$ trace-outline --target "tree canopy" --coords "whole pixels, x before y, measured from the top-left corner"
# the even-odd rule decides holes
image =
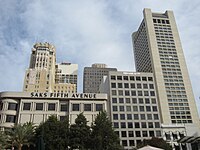
[[[96,118],[94,122],[94,123],[91,128],[92,128],[92,136],[91,134],[92,140],[92,149],[97,150],[110,150],[112,149],[117,150],[121,150],[122,148],[122,147],[119,142],[119,138],[116,133],[115,133],[110,120],[108,117],[106,112],[99,112],[99,113]]]

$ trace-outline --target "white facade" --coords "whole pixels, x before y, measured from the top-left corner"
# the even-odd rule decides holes
[[[68,116],[70,124],[74,123],[75,120],[78,114],[83,113],[89,122],[88,121],[88,125],[91,125],[99,111],[103,110],[107,111],[107,94],[95,94],[89,93],[91,94],[83,93],[53,93],[31,92],[33,93],[27,92],[0,92],[0,128],[11,127],[15,123],[19,123],[32,122],[37,125],[42,122],[48,119],[49,115],[55,115],[61,120]]]

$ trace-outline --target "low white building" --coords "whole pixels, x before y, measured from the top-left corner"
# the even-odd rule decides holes
[[[73,93],[53,93],[23,92],[0,92],[0,128],[7,128],[11,127],[15,123],[19,123],[32,122],[38,125],[38,124],[47,120],[50,115],[55,115],[61,120],[65,118],[65,117],[69,117],[70,124],[74,123],[75,119],[76,119],[77,115],[83,112],[88,121],[88,125],[91,125],[99,111],[103,110],[107,111],[107,94],[103,94]]]

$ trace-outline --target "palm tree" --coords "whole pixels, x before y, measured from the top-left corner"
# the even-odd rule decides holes
[[[12,144],[12,146],[17,146],[18,150],[21,150],[23,146],[23,145],[27,145],[29,147],[32,143],[33,145],[32,140],[33,139],[35,132],[35,128],[32,123],[29,122],[22,125],[23,124],[15,124],[11,130],[9,130],[8,134],[10,138],[11,139],[9,139]]]

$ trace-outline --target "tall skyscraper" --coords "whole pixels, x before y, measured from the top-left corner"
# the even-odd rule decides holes
[[[117,69],[115,68],[107,68],[107,65],[105,64],[92,64],[92,67],[86,67],[84,68],[83,85],[83,92],[86,93],[98,93],[99,88],[99,84],[100,85],[103,78],[103,76],[109,75],[108,74],[108,72],[111,71],[117,71]]]
[[[154,13],[149,9],[144,9],[143,13],[144,17],[137,31],[132,34],[136,68],[137,72],[152,72],[154,76],[155,82],[157,89],[158,100],[160,108],[161,116],[161,120],[163,125],[177,124],[191,124],[195,125],[199,127],[199,118],[195,101],[190,81],[182,48],[174,16],[172,11],[167,11],[164,13]]]
[[[29,68],[26,71],[25,75],[23,91],[28,92],[56,92],[60,93],[67,92],[71,92],[73,93],[77,91],[77,83],[78,65],[76,64],[66,63],[56,64],[56,50],[54,46],[48,43],[36,43],[33,47],[30,62]],[[73,76],[73,80],[72,82],[72,78]]]

